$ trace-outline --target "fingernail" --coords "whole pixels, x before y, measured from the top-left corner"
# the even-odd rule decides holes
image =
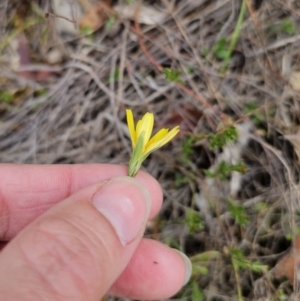
[[[176,249],[174,249],[180,256],[182,259],[184,263],[185,267],[185,276],[184,283],[183,285],[187,284],[190,279],[192,272],[192,264],[190,260],[185,254],[180,251]]]
[[[122,245],[126,245],[136,238],[136,237],[144,232],[145,225],[150,214],[151,202],[151,198],[149,193],[145,187],[141,183],[134,179],[129,177],[117,177],[107,182],[96,192],[92,198],[92,202],[97,209],[104,215],[114,229],[119,238]]]

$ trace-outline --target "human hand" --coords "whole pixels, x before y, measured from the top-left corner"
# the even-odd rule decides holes
[[[147,220],[153,218],[160,209],[162,201],[162,193],[158,182],[147,174],[140,171],[135,179],[125,176],[128,168],[114,165],[95,164],[87,165],[21,165],[1,164],[0,169],[0,240],[8,242],[0,254],[0,300],[16,300],[97,301],[107,293],[134,299],[165,299],[175,294],[190,277],[191,267],[189,260],[182,254],[156,241],[142,238]]]

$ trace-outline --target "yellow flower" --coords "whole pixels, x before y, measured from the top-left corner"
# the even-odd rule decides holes
[[[175,136],[179,131],[179,126],[175,127],[171,130],[164,128],[160,130],[150,139],[152,133],[154,121],[154,117],[152,113],[146,113],[141,120],[139,120],[135,128],[133,115],[132,111],[129,109],[126,110],[128,128],[129,128],[132,144],[133,152],[129,164],[129,176],[134,177],[140,168],[142,163],[148,156],[152,152],[161,147],[175,137]]]

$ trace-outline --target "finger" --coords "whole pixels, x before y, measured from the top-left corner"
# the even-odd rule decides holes
[[[97,301],[105,294],[127,265],[142,237],[149,214],[151,205],[151,197],[146,188],[137,180],[127,177],[119,177],[107,182],[93,185],[82,190],[56,205],[38,218],[16,236],[3,250],[0,257],[0,284],[1,300],[22,300],[26,301],[45,300],[56,300]]]
[[[140,243],[129,264],[110,290],[111,294],[131,299],[146,300],[159,300],[169,298],[175,294],[181,289],[183,285],[187,283],[191,275],[192,267],[190,260],[183,254],[159,242],[147,239],[143,239]]]
[[[108,164],[59,165],[24,165],[0,164],[0,240],[8,240],[15,236],[19,231],[52,206],[71,195],[77,191],[92,184],[119,176],[127,175],[127,167]],[[154,217],[160,209],[162,201],[162,192],[160,186],[156,180],[148,174],[144,172],[139,172],[136,178],[147,187],[151,195],[153,202],[151,209],[150,218]]]

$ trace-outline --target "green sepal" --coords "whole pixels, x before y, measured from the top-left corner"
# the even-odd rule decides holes
[[[131,177],[133,177],[136,175],[140,168],[142,163],[145,159],[142,155],[144,146],[144,137],[145,133],[143,132],[142,132],[138,139],[136,146],[133,150],[133,152],[130,160],[129,163],[128,175]]]

